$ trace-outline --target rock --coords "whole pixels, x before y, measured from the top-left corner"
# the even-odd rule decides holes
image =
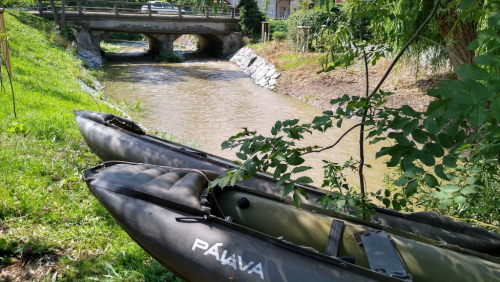
[[[247,47],[243,47],[231,56],[230,61],[234,63],[240,67],[245,73],[249,74],[255,83],[269,90],[273,90],[276,86],[277,80],[280,76],[280,74],[273,65],[268,63],[265,59],[255,54],[252,49]]]

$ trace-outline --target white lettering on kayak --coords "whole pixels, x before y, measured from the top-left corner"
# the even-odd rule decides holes
[[[224,245],[221,243],[216,243],[209,249],[203,254],[206,255],[212,255],[219,261],[218,245],[222,247]]]
[[[204,250],[208,249],[209,245],[208,243],[199,239],[196,239],[193,245],[192,250],[194,251],[197,247],[203,250]]]
[[[219,252],[218,247],[222,247],[224,243],[216,243],[211,247],[209,249],[209,243],[206,242],[197,238],[196,239],[192,247],[193,252],[197,249],[206,250],[202,255],[213,255],[216,260],[220,261],[222,265],[227,265],[237,270],[236,258],[236,254],[231,254],[233,255],[226,257],[229,252],[225,249],[219,259]],[[246,273],[251,274],[255,274],[259,275],[262,280],[264,280],[264,276],[262,268],[262,263],[260,262],[257,264]],[[252,261],[246,264],[245,263],[241,256],[238,256],[238,262],[239,270],[244,272],[256,263]]]
[[[234,254],[226,259],[225,256],[227,252],[227,250],[224,250],[223,255],[221,257],[221,264],[224,265],[228,265],[233,267],[235,269],[233,270],[237,270],[235,254]]]
[[[260,262],[248,272],[249,274],[254,273],[259,274],[262,280],[264,280],[264,278],[262,270],[262,265]]]
[[[255,263],[252,261],[244,266],[241,264],[245,263],[243,262],[241,256],[238,256],[239,264],[239,269],[243,271],[244,271],[252,265]]]

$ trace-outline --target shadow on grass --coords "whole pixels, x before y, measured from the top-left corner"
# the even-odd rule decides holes
[[[158,281],[171,282],[180,282],[182,281],[141,250],[138,250],[131,253],[127,252],[108,253],[104,255],[91,255],[71,264],[71,268],[63,273],[63,277],[60,281],[95,280],[109,279],[112,281],[139,281],[154,282]]]

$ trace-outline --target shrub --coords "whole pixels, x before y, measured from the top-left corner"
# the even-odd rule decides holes
[[[264,13],[260,11],[256,1],[254,0],[241,0],[238,4],[236,8],[240,9],[240,23],[243,33],[248,34],[255,34],[261,32],[261,27],[262,23],[265,19]]]
[[[278,41],[282,41],[286,39],[286,33],[279,31],[275,31],[277,32],[272,33],[272,37],[273,39]]]
[[[274,21],[270,21],[270,30],[271,34],[274,34],[276,32],[281,32],[285,34],[288,32],[288,21],[284,20],[272,20]]]
[[[184,61],[183,60],[182,56],[178,55],[179,54],[172,52],[168,52],[170,53],[163,53],[162,56],[161,56],[164,62],[180,63]]]
[[[323,10],[317,9],[313,9],[311,10],[300,10],[296,12],[291,15],[288,21],[288,41],[287,41],[289,48],[294,50],[298,47],[296,46],[297,30],[297,26],[310,26],[309,49],[314,52],[314,44],[312,44],[312,39],[314,33],[320,32],[321,26],[325,24],[329,16],[329,14]],[[306,33],[304,38],[308,37]]]

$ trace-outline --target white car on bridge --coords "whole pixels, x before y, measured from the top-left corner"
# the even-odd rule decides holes
[[[173,6],[169,2],[155,1],[149,1],[146,3],[151,4],[151,12],[153,13],[166,14],[178,14],[179,12],[178,8]],[[141,8],[141,13],[148,13],[148,5],[143,5]],[[181,9],[181,13],[184,14],[186,13],[185,10]]]

